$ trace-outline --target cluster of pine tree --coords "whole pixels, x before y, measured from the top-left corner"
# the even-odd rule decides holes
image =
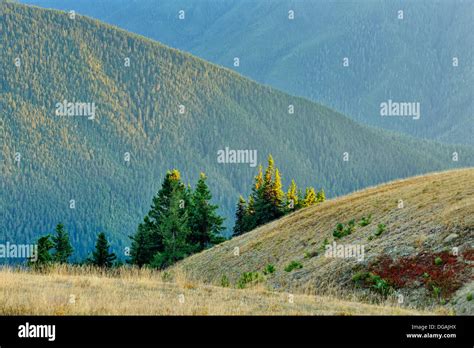
[[[279,170],[275,167],[273,158],[269,154],[268,161],[268,165],[264,173],[261,165],[259,171],[255,179],[251,194],[247,202],[241,195],[237,204],[235,225],[232,232],[234,236],[240,235],[268,222],[272,221],[292,211],[321,202],[325,201],[325,194],[323,189],[317,193],[313,187],[307,187],[304,196],[293,179],[286,195],[284,194]]]
[[[225,240],[221,233],[224,229],[223,225],[224,219],[217,214],[218,206],[210,203],[212,196],[206,183],[207,177],[202,172],[194,190],[182,183],[180,172],[175,169],[167,172],[158,193],[153,197],[151,208],[138,227],[135,235],[130,237],[132,241],[130,253],[130,262],[141,267],[146,265],[156,268],[163,269],[192,254],[203,250]],[[306,188],[304,195],[297,187],[293,179],[286,195],[283,191],[279,169],[275,167],[271,154],[268,159],[268,166],[264,173],[261,165],[247,203],[241,195],[237,206],[236,217],[233,235],[239,235],[280,217],[294,210],[312,205],[325,200],[324,190],[317,192],[311,187]],[[68,263],[73,253],[73,248],[63,224],[56,225],[55,235],[46,235],[38,239],[38,258],[36,262],[29,262],[33,266],[40,266],[56,263]],[[104,233],[99,233],[94,252],[83,262],[101,267],[111,267],[116,259],[116,254],[109,252],[110,246]]]
[[[70,242],[69,235],[63,224],[59,223],[55,229],[55,233],[53,236],[49,234],[39,238],[37,242],[37,260],[29,260],[29,265],[33,267],[41,267],[55,263],[64,264],[69,263],[69,259],[73,254],[74,250]],[[90,264],[100,267],[111,267],[117,256],[113,253],[109,252],[110,245],[106,238],[105,234],[102,232],[98,235],[95,249],[85,263]]]
[[[225,240],[220,234],[224,230],[223,223],[224,219],[217,214],[217,206],[210,203],[212,196],[206,183],[207,178],[205,174],[201,173],[194,192],[190,186],[185,186],[181,181],[180,172],[175,169],[166,173],[161,188],[153,198],[151,208],[141,224],[140,223],[134,236],[131,236],[132,242],[130,253],[131,263],[140,266],[148,265],[152,267],[161,269],[169,266],[179,260]]]

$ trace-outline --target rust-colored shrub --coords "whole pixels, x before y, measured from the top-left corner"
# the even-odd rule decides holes
[[[466,260],[470,261],[474,261],[474,249],[469,249],[465,251],[462,254],[463,258]]]
[[[395,288],[416,287],[422,284],[431,291],[439,292],[441,297],[448,298],[458,289],[462,286],[463,282],[470,277],[470,265],[463,260],[472,257],[472,250],[465,251],[462,258],[451,254],[448,252],[441,252],[435,253],[429,252],[425,252],[415,255],[393,259],[387,255],[382,256],[368,266],[369,271],[379,276]],[[438,262],[440,258],[443,262]],[[435,262],[438,257],[439,259]]]

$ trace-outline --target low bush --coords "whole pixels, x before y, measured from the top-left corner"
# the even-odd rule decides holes
[[[276,270],[274,265],[270,264],[268,264],[263,271],[263,274],[267,275],[272,274],[276,271],[274,270]]]
[[[368,217],[362,217],[360,221],[359,222],[359,226],[363,227],[369,225],[371,223],[372,219],[372,215],[370,214],[369,213]]]
[[[344,237],[344,225],[342,223],[338,223],[336,226],[335,230],[333,232],[333,236],[338,239]]]
[[[263,281],[264,279],[262,275],[260,273],[256,272],[244,272],[240,277],[238,280],[237,284],[237,288],[241,289],[245,288],[249,285],[251,284],[255,284]]]
[[[345,224],[339,223],[337,224],[335,229],[333,232],[333,236],[338,239],[342,238],[353,233],[355,230],[355,220],[353,219],[348,222],[346,226],[343,225]]]
[[[318,251],[310,251],[308,252],[309,251],[305,252],[304,257],[306,259],[312,258],[318,256]]]
[[[392,286],[390,285],[388,281],[373,273],[364,271],[359,271],[352,277],[352,281],[356,283],[356,285],[364,287],[369,288],[374,291],[385,297],[391,294],[394,290]]]
[[[221,286],[224,287],[229,287],[230,285],[229,279],[228,279],[226,275],[223,275],[221,278]]]
[[[284,270],[287,272],[290,272],[294,270],[295,269],[299,269],[303,268],[303,265],[300,263],[296,261],[291,261],[290,264],[287,265]]]
[[[328,239],[326,238],[325,238],[322,243],[319,249],[320,252],[325,252],[326,250],[326,245],[329,245],[330,243]]]
[[[382,223],[380,223],[379,225],[378,223],[377,229],[374,234],[377,237],[381,235],[386,229],[386,225]]]

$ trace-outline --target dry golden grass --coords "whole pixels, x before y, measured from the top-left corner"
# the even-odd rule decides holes
[[[23,270],[4,269],[0,271],[0,315],[376,315],[424,315],[433,313],[405,309],[395,306],[365,304],[341,300],[334,297],[312,296],[270,292],[260,287],[241,290],[204,285],[189,280],[184,273],[178,272],[173,273],[171,282],[163,281],[163,274],[154,271],[122,268],[111,275],[91,268],[77,267],[58,267],[42,274]]]

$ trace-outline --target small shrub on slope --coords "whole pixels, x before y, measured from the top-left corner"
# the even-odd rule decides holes
[[[344,225],[342,223],[338,223],[336,226],[335,230],[333,232],[333,236],[338,239],[344,237]]]
[[[370,272],[366,272],[362,271],[357,273],[352,277],[352,281],[356,283],[356,285],[371,289],[385,297],[392,293],[394,290],[387,280],[381,278],[380,276]]]
[[[228,279],[226,275],[223,275],[221,278],[221,286],[224,287],[229,287],[230,285],[229,279]]]
[[[255,284],[263,281],[264,279],[262,275],[260,273],[256,272],[244,272],[240,277],[237,283],[237,288],[242,289],[246,288],[247,286],[251,284]]]
[[[443,263],[443,262],[442,258],[438,257],[436,257],[434,261],[434,264],[438,266],[442,265]]]
[[[381,235],[386,229],[386,225],[382,223],[380,223],[379,225],[378,223],[377,229],[374,234],[377,237]]]
[[[290,264],[287,265],[284,270],[287,272],[290,272],[294,270],[295,269],[299,269],[303,268],[303,265],[300,263],[296,261],[291,261]]]
[[[304,253],[304,258],[307,259],[312,258],[318,256],[318,251],[308,251]]]
[[[371,223],[372,219],[372,215],[370,214],[369,213],[368,217],[362,217],[359,223],[359,226],[363,227],[369,225]]]
[[[337,239],[339,239],[355,232],[355,220],[353,219],[348,222],[346,226],[343,225],[345,224],[339,223],[336,225],[336,229],[333,232],[333,236]]]
[[[268,275],[274,273],[276,269],[275,269],[274,265],[270,264],[268,264],[263,271],[263,274]]]

